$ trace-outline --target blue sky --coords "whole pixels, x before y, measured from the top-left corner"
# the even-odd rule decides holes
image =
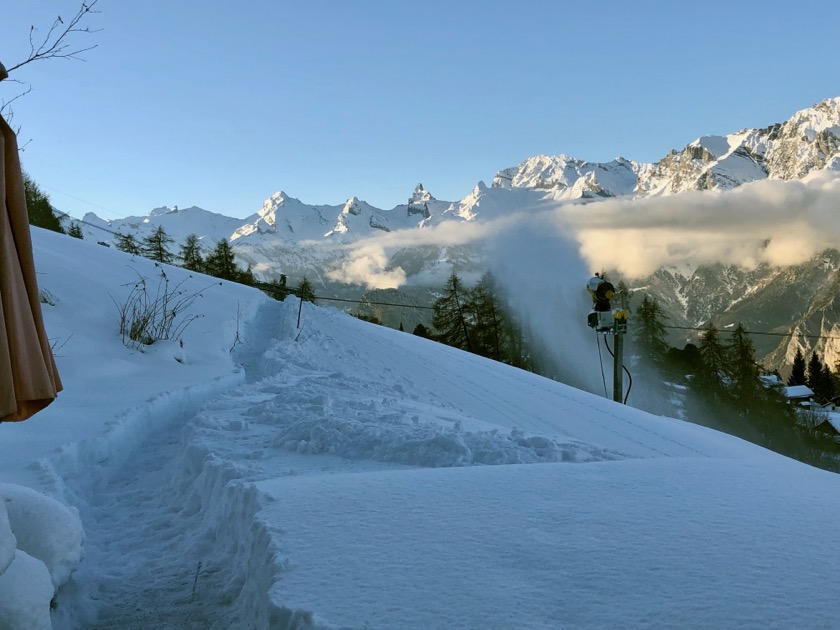
[[[90,210],[105,218],[148,213],[154,206],[195,206],[241,218],[259,210],[265,198],[280,190],[307,203],[338,205],[353,195],[385,210],[404,202],[419,181],[438,199],[458,200],[481,179],[489,184],[496,172],[537,154],[565,154],[595,162],[617,157],[652,162],[700,136],[777,123],[827,97],[840,96],[840,65],[837,60],[840,3],[811,1],[599,2],[532,1],[523,3],[462,0],[412,2],[397,0],[245,0],[235,3],[212,0],[100,0],[87,24],[102,31],[73,40],[98,47],[84,54],[85,61],[52,60],[28,65],[11,75],[33,89],[13,104],[15,126],[20,126],[24,166],[60,209],[79,217]],[[29,26],[46,31],[56,15],[71,17],[81,4],[74,0],[41,0],[4,7],[0,30],[0,61],[10,67],[27,55]],[[3,81],[0,99],[9,100],[25,86]]]

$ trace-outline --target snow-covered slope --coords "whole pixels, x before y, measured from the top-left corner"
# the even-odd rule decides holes
[[[274,302],[261,293],[34,228],[38,280],[51,298],[43,310],[65,389],[50,407],[24,423],[2,425],[0,470],[0,626],[18,628],[198,627],[203,628],[488,628],[581,628],[834,627],[840,553],[831,545],[840,479],[709,429],[642,412],[537,376],[401,332],[362,322],[336,310],[304,303],[300,328],[297,303]],[[159,281],[162,272],[185,289],[202,293],[181,343],[159,342],[141,349],[122,345],[114,301],[123,300],[138,277]],[[579,352],[564,353],[578,371],[589,369]]]

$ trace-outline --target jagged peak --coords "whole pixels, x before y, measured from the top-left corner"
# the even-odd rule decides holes
[[[418,204],[427,203],[436,199],[425,189],[421,183],[418,183],[408,201],[408,205],[410,206]]]
[[[362,203],[356,196],[352,196],[346,201],[342,210],[340,214],[346,214],[359,215],[363,209],[361,207]]]

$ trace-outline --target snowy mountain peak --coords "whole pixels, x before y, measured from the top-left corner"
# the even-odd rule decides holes
[[[517,166],[499,171],[492,182],[492,186],[498,188],[530,188],[560,193],[560,197],[602,196],[609,197],[633,194],[641,165],[619,157],[607,163],[591,163],[561,154],[556,156],[539,155],[528,159]]]
[[[342,210],[341,214],[345,214],[358,215],[362,212],[361,203],[357,197],[353,196],[347,200]]]
[[[493,181],[493,188],[527,188],[550,191],[555,199],[609,197],[626,195],[641,196],[669,195],[691,190],[730,189],[746,183],[763,179],[800,179],[815,170],[826,169],[840,170],[840,97],[834,97],[795,113],[788,121],[762,129],[744,129],[725,136],[702,136],[679,150],[673,150],[655,164],[640,164],[621,158],[605,163],[591,163],[562,154],[554,156],[540,155],[529,158],[517,166],[499,171]]]
[[[166,206],[162,206],[154,209],[149,213],[149,217],[155,217],[171,213],[176,213],[178,210],[177,206],[170,208]]]

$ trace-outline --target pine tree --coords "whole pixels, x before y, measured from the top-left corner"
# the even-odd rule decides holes
[[[472,345],[470,339],[464,306],[466,295],[460,279],[453,270],[444,288],[444,295],[436,300],[433,306],[433,326],[439,333],[434,337],[439,341],[448,345],[472,352]]]
[[[203,271],[204,265],[204,260],[202,256],[199,240],[196,234],[189,234],[186,238],[181,247],[180,255],[179,256],[183,262],[183,267],[189,270],[197,272]]]
[[[810,389],[816,393],[819,388],[823,367],[822,361],[816,352],[812,352],[807,368],[807,374],[805,383]]]
[[[829,366],[823,363],[815,351],[809,361],[806,383],[814,393],[817,400],[823,403],[832,399],[834,394],[834,376]]]
[[[143,255],[157,262],[170,264],[174,260],[174,256],[168,249],[168,245],[174,243],[174,240],[168,236],[162,226],[158,226],[150,235],[144,238],[141,247]]]
[[[140,246],[133,234],[123,235],[125,234],[118,233],[116,247],[119,250],[132,255],[141,255],[142,253]]]
[[[39,227],[61,233],[66,233],[56,215],[48,197],[37,185],[34,181],[27,173],[23,173],[23,180],[29,224]]]
[[[81,228],[79,224],[75,222],[72,222],[67,231],[68,235],[74,238],[80,239],[84,240],[84,236]]]
[[[804,385],[806,382],[806,363],[800,347],[797,350],[792,366],[791,373],[787,381],[788,386]]]
[[[833,399],[835,394],[834,375],[827,363],[824,363],[820,380],[819,391],[815,392],[820,397],[823,402],[827,402]]]
[[[664,323],[666,316],[662,308],[655,299],[645,295],[642,302],[637,309],[633,321],[634,340],[639,351],[645,357],[657,368],[662,369],[669,349],[666,339],[667,335]]]

